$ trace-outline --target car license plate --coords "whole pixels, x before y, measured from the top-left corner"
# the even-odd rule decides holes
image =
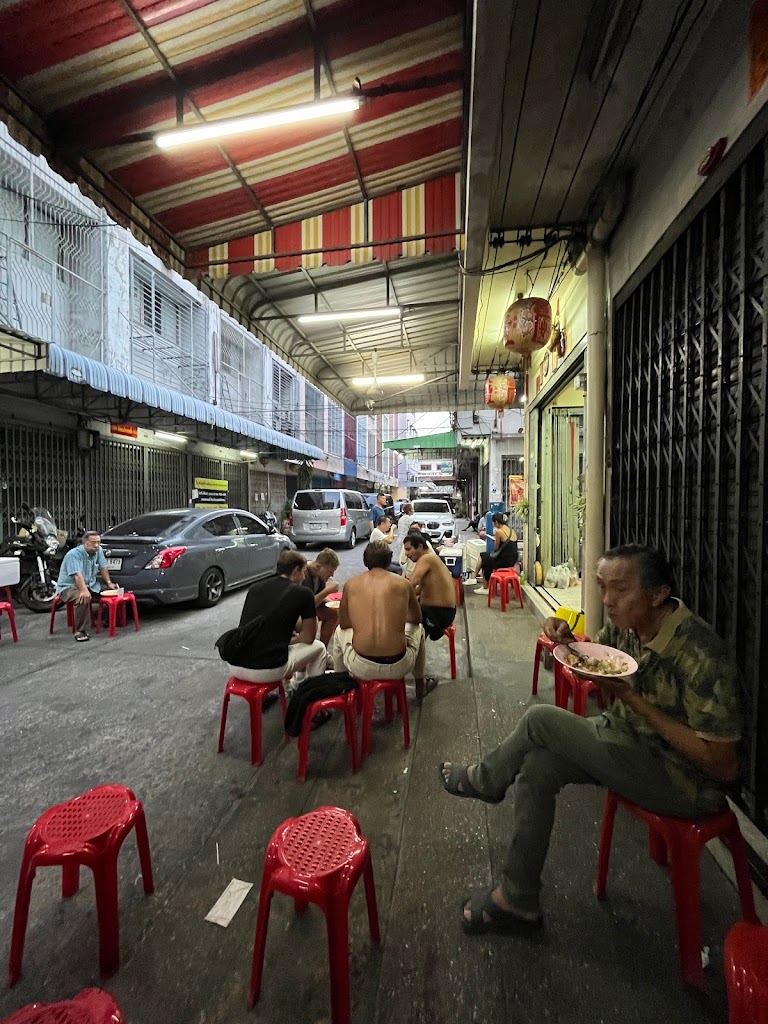
[[[121,570],[123,558],[107,558],[107,568],[111,570]]]
[[[310,523],[310,531],[314,532],[318,532],[325,528],[325,523]]]

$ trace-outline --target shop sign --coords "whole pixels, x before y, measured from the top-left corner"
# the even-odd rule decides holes
[[[206,478],[195,477],[192,495],[192,500],[194,508],[228,508],[228,481]]]
[[[110,423],[110,432],[113,434],[127,437],[136,438],[138,437],[138,427],[132,425],[119,423]]]

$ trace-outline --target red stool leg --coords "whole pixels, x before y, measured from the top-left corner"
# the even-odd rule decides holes
[[[229,692],[225,691],[222,707],[219,737],[217,751],[219,753],[223,752],[224,746],[225,729],[227,718],[228,706],[230,698]]]
[[[544,648],[542,644],[538,641],[537,641],[534,661],[532,683],[531,695],[537,695],[538,691],[538,683],[540,666],[540,662]]]
[[[135,824],[136,839],[140,862],[144,891],[149,894],[154,892],[154,884],[150,850],[144,810],[141,806],[136,815]]]
[[[385,710],[385,722],[389,724],[393,719],[393,694],[391,690],[386,690],[384,694]]]
[[[332,895],[325,910],[327,925],[330,975],[331,1001],[331,1017],[333,1024],[351,1024],[348,922],[348,901],[338,892]]]
[[[115,602],[110,601],[108,610],[109,614],[109,637],[113,639],[116,634],[116,630],[118,607]]]
[[[457,675],[457,669],[455,643],[455,626],[450,626],[445,632],[449,642],[449,651],[451,671],[451,679],[456,679]]]
[[[372,718],[373,712],[373,700],[372,691],[370,687],[364,684],[363,687],[362,734],[361,751],[361,760],[370,754]]]
[[[724,837],[730,850],[733,861],[743,919],[753,924],[759,924],[760,922],[756,914],[751,877],[745,843],[735,815],[732,815],[728,834]]]
[[[117,871],[117,851],[110,849],[103,853],[98,864],[94,869],[96,899],[99,936],[99,967],[102,978],[110,976],[119,967],[119,921]]]
[[[406,693],[404,680],[401,680],[397,692],[397,696],[398,704],[403,724],[404,747],[408,749],[410,745],[410,740],[409,717]]]
[[[79,889],[79,878],[80,866],[77,862],[69,860],[62,865],[62,898],[69,898],[76,894]]]
[[[270,909],[273,893],[271,883],[272,869],[269,852],[268,851],[263,873],[260,894],[255,937],[251,976],[248,997],[248,1004],[251,1008],[259,997],[263,972],[265,948]]]
[[[363,870],[364,886],[368,913],[370,934],[372,939],[378,943],[380,940],[380,934],[375,885],[372,863],[369,851]]]
[[[117,614],[116,612],[117,624],[121,627],[125,627],[127,623],[127,602],[123,601],[119,601],[117,605]]]
[[[350,749],[353,773],[356,773],[360,767],[358,755],[356,729],[356,695],[352,690],[347,698],[346,704],[344,710],[344,714],[346,726],[347,739]]]
[[[602,822],[596,878],[593,888],[595,895],[600,899],[605,898],[606,886],[615,817],[618,804],[618,799],[615,793],[609,791],[607,795]]]
[[[7,608],[3,609],[8,616],[10,624],[12,635],[13,641],[14,643],[18,642],[18,639],[15,621],[15,614],[9,603]]]
[[[257,764],[261,765],[263,760],[262,753],[262,709],[263,691],[258,689],[247,698],[249,707],[250,721],[251,747],[251,765]]]
[[[679,838],[668,843],[677,932],[679,965],[684,979],[687,983],[700,988],[704,988],[704,974],[701,959],[702,935],[702,920],[700,882],[700,850],[692,844],[686,843]]]
[[[131,606],[133,616],[134,626],[135,631],[139,631],[140,627],[136,600],[134,595],[130,593],[129,598]]]
[[[7,982],[8,988],[13,987],[20,978],[30,902],[32,884],[35,874],[35,869],[31,860],[31,850],[32,844],[29,836],[25,847],[18,885],[15,905]]]
[[[308,759],[308,751],[310,736],[312,713],[312,704],[306,709],[302,723],[301,731],[298,739],[299,757],[297,779],[301,782],[305,782]]]
[[[58,595],[55,595],[53,599],[51,608],[49,626],[49,635],[53,635],[55,620],[55,614],[60,602]]]
[[[488,588],[487,607],[490,608],[493,597],[496,595],[497,583],[492,574],[488,582]]]
[[[520,605],[521,609],[524,609],[524,605],[520,583],[519,578],[516,576],[512,578],[512,583],[515,595]]]

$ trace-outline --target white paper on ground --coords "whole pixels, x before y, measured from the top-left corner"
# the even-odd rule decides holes
[[[205,920],[219,925],[226,928],[242,904],[252,887],[252,883],[233,878],[209,912],[206,916]]]

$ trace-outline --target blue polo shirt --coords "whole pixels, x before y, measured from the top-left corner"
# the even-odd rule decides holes
[[[371,516],[373,523],[374,528],[378,526],[380,519],[386,514],[384,509],[383,509],[377,504],[371,507]]]
[[[86,587],[93,592],[99,593],[101,589],[101,584],[98,579],[98,572],[107,566],[105,555],[100,547],[94,555],[89,555],[81,544],[67,553],[63,559],[56,586],[56,593],[59,594],[68,589],[76,586],[74,575],[79,573],[83,577]]]

